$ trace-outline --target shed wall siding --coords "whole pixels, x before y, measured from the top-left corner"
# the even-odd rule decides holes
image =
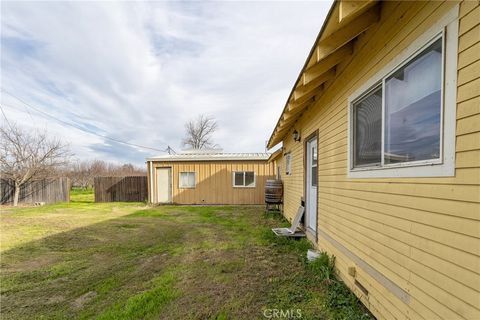
[[[173,203],[182,204],[264,204],[264,190],[266,180],[274,178],[275,174],[275,170],[274,163],[268,163],[265,161],[232,161],[224,162],[218,161],[202,162],[198,161],[194,162],[153,162],[154,169],[160,167],[172,167],[172,197]],[[255,188],[243,188],[233,187],[233,171],[254,171],[256,176],[256,184]],[[195,188],[187,189],[179,188],[179,172],[196,172],[196,184]],[[154,190],[156,190],[156,181],[154,181]],[[155,172],[153,177],[156,177]]]
[[[319,181],[318,228],[345,247],[408,293],[410,301],[403,301],[357,265],[357,279],[369,292],[368,298],[354,285],[352,277],[347,274],[347,267],[356,265],[350,258],[319,233],[317,245],[335,255],[339,274],[378,318],[391,319],[480,319],[480,17],[479,1],[466,1],[459,4],[458,74],[455,177],[437,178],[347,179],[348,97],[357,89],[457,4],[456,2],[382,2],[381,21],[358,39],[352,59],[337,68],[338,77],[331,83],[315,106],[306,111],[294,126],[302,134],[302,143],[294,142],[289,131],[283,142],[284,152],[292,152],[292,176],[283,175],[285,216],[291,221],[304,193],[303,150],[303,138],[319,129]]]

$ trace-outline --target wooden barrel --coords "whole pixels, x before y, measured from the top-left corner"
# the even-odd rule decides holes
[[[281,180],[268,180],[266,181],[265,190],[265,202],[268,203],[277,204],[282,203],[283,191],[283,184]]]

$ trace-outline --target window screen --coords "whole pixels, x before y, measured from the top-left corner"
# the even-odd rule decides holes
[[[353,105],[354,111],[354,165],[357,166],[379,164],[381,160],[381,139],[382,121],[381,117],[382,111],[382,88],[379,87],[364,97]]]
[[[385,80],[385,140],[384,145],[385,151],[384,158],[385,164],[432,159],[438,159],[440,155],[441,94],[442,80],[442,39],[440,38],[405,65]]]
[[[244,172],[235,172],[234,175],[234,185],[237,186],[243,186],[244,184]]]
[[[179,179],[179,188],[194,188],[195,186],[195,172],[180,172]]]

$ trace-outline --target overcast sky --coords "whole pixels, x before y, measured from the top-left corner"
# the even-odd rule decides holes
[[[25,103],[77,127],[119,140],[164,150],[168,145],[180,151],[185,121],[202,113],[214,116],[218,122],[219,128],[213,139],[227,152],[262,152],[332,2],[187,2],[120,3],[106,2],[1,2],[1,105],[8,119],[22,126],[44,130],[69,142],[74,153],[81,159],[95,159],[142,164],[145,157],[162,153],[125,145],[75,129],[25,106]]]

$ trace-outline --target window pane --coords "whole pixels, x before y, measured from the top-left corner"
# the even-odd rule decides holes
[[[195,174],[194,172],[190,172],[188,176],[188,187],[194,187],[195,185]]]
[[[188,179],[187,174],[186,172],[181,172],[180,175],[180,187],[186,187],[188,183]]]
[[[414,161],[439,158],[440,154],[441,93],[442,81],[442,40],[439,39],[414,59],[391,76],[385,80],[385,163],[392,163]]]
[[[245,172],[245,186],[254,186],[254,172]]]
[[[311,185],[314,187],[316,187],[318,183],[318,167],[316,166],[312,166],[311,169]]]
[[[241,172],[235,172],[234,177],[234,185],[237,186],[242,186],[244,185],[243,180],[243,174],[245,173]]]
[[[182,188],[188,188],[195,187],[195,172],[180,172],[179,181],[179,187]]]
[[[381,119],[382,107],[382,89],[379,88],[374,91],[356,103],[354,105],[354,148],[355,152],[354,157],[354,165],[357,166],[380,163],[381,159],[381,131],[382,123]]]

